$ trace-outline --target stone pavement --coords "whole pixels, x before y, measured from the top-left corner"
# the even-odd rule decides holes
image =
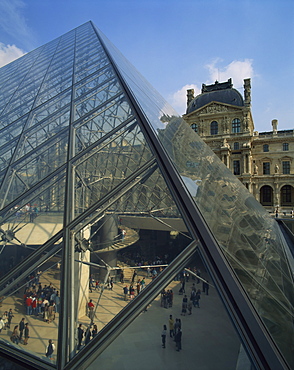
[[[134,321],[92,364],[88,369],[93,370],[99,368],[105,370],[111,370],[154,369],[154,370],[167,368],[171,370],[189,367],[206,370],[228,370],[236,368],[240,343],[214,288],[210,288],[208,296],[201,295],[200,308],[193,308],[192,315],[181,316],[181,307],[183,296],[178,294],[179,288],[179,281],[174,281],[165,289],[174,289],[174,303],[172,308],[163,308],[160,304],[160,297],[154,300],[146,312],[140,314]],[[11,329],[3,330],[0,334],[1,340],[7,340],[11,345],[10,336],[14,327],[24,316],[30,327],[30,337],[27,347],[20,343],[18,347],[26,351],[31,351],[47,360],[44,355],[49,339],[53,339],[57,348],[58,324],[58,313],[54,322],[48,324],[43,321],[42,317],[26,316],[22,296],[24,288],[19,293],[6,299],[0,308],[1,313],[12,308],[15,316],[12,321]],[[94,321],[100,330],[128,303],[123,300],[123,283],[114,283],[113,291],[105,289],[102,295],[99,306],[96,310]],[[182,352],[176,352],[175,344],[171,338],[167,337],[167,344],[164,350],[161,345],[161,333],[163,324],[167,325],[170,313],[174,318],[180,318],[182,322]],[[41,275],[40,281],[43,285],[51,282],[59,290],[59,271],[56,266]],[[88,295],[96,306],[101,291],[94,291]],[[84,315],[77,324],[82,323],[85,327],[89,325],[90,321],[88,317]],[[186,284],[186,292],[189,297],[193,280]],[[200,283],[197,287],[202,287]]]
[[[172,308],[163,308],[160,304],[160,297],[153,301],[146,312],[141,313],[127,329],[89,366],[88,370],[102,369],[107,370],[138,370],[163,369],[176,370],[197,368],[197,370],[225,370],[236,369],[237,365],[240,342],[214,288],[210,288],[208,296],[202,294],[200,302],[200,308],[193,308],[192,315],[181,316],[181,308],[183,296],[178,294],[180,283],[174,281],[165,289],[174,289],[174,303]],[[182,323],[182,351],[176,352],[175,343],[168,335],[165,350],[161,344],[161,334],[164,323],[168,326],[168,320],[171,313],[174,318],[180,318]],[[190,293],[193,280],[186,285],[186,293]]]

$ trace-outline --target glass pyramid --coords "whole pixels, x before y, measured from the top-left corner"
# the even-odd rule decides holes
[[[30,341],[35,345],[26,347],[0,332],[0,345],[3,356],[35,368],[81,369],[90,365],[162,291],[184,269],[198,256],[217,291],[253,368],[294,368],[293,305],[293,278],[289,260],[288,247],[276,223],[205,144],[92,23],[87,23],[48,43],[0,69],[0,182],[1,290],[2,314],[11,307],[16,317],[24,316],[30,327]],[[148,284],[136,298],[117,306],[111,314],[104,297],[119,274],[140,270]],[[100,318],[100,332],[81,348],[76,332],[80,322],[89,322],[83,326],[88,334],[91,315]],[[54,339],[56,348],[52,360],[44,352],[50,338]],[[39,336],[37,326],[44,322],[49,323],[45,339]],[[166,255],[155,268],[152,260],[157,254]],[[96,311],[85,312],[92,296]],[[140,263],[147,260],[158,276],[149,277],[148,263]],[[30,297],[40,300],[30,313]],[[42,303],[47,296],[48,304]]]

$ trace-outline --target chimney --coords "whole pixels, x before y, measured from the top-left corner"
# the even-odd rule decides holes
[[[250,107],[251,105],[251,81],[249,77],[248,79],[244,79],[244,98],[245,98],[244,102],[245,106]]]
[[[187,91],[187,105],[188,107],[190,103],[194,98],[194,89],[190,89],[188,90]]]

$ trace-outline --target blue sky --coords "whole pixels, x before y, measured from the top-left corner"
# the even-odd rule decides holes
[[[279,123],[278,129],[294,129],[294,0],[139,0],[0,0],[0,65],[4,65],[24,53],[32,50],[90,20],[103,32],[142,74],[181,115],[186,111],[186,90],[191,87],[199,94],[202,83],[211,84],[217,80],[222,82],[231,77],[235,88],[243,94],[243,79],[251,77],[252,93],[252,111],[256,131],[271,131],[271,119],[278,119]]]

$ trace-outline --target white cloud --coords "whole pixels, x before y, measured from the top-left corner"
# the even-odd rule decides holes
[[[220,67],[217,65],[220,64],[222,60],[220,59],[216,59],[211,63],[206,65],[207,70],[208,69],[210,77],[207,83],[214,83],[217,79],[217,81],[222,82],[226,81],[230,78],[232,78],[232,81],[235,88],[239,88],[243,86],[243,80],[246,78],[252,78],[254,74],[253,71],[253,59],[246,59],[242,61],[235,60],[226,66]]]
[[[23,55],[24,53],[23,51],[14,45],[7,45],[7,46],[2,43],[0,43],[0,67],[1,67],[7,64]]]
[[[171,94],[168,98],[168,100],[172,107],[181,115],[185,113],[187,106],[187,90],[190,89],[194,89],[194,94],[195,96],[199,94],[201,89],[194,84],[187,84],[173,94]]]
[[[21,0],[0,0],[0,25],[1,29],[16,40],[20,40],[26,48],[31,49],[34,45],[35,41],[35,37],[32,32],[27,22],[25,15],[25,11],[27,6],[25,2]]]

